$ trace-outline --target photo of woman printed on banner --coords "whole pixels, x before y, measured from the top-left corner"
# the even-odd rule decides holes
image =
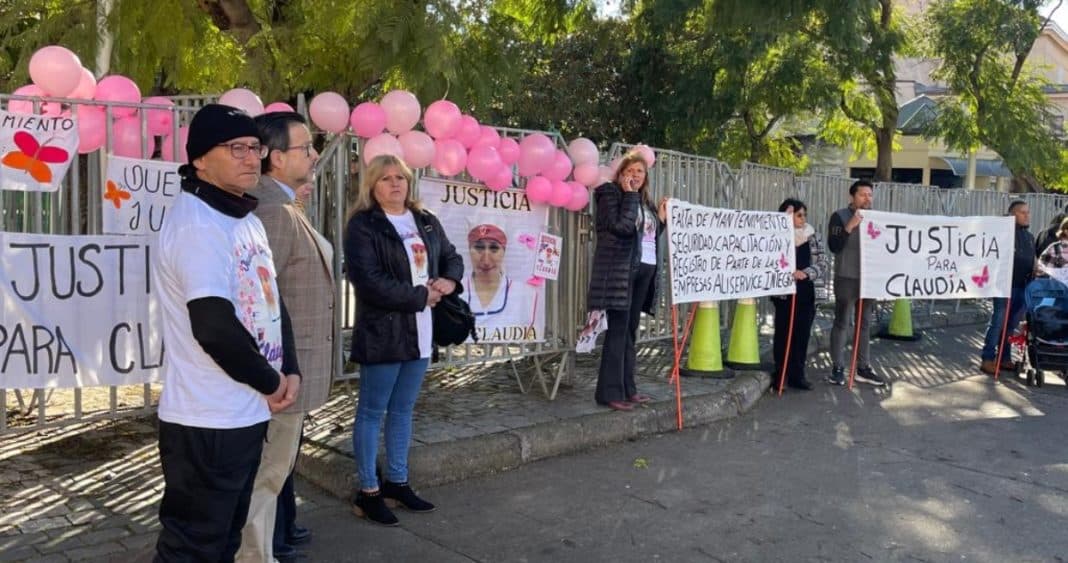
[[[476,330],[480,343],[534,342],[544,340],[545,285],[530,285],[537,256],[537,237],[544,230],[547,217],[546,208],[530,204],[521,190],[492,191],[480,186],[431,178],[421,178],[420,193],[427,208],[438,216],[449,238],[464,261],[463,290],[459,297],[468,303],[476,319]]]

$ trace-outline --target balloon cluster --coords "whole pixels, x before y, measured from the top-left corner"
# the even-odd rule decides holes
[[[526,135],[520,141],[502,136],[492,127],[480,124],[474,117],[463,114],[457,105],[447,100],[436,100],[423,110],[417,98],[408,91],[395,90],[388,93],[378,102],[365,102],[356,106],[349,115],[348,124],[356,135],[367,139],[362,154],[365,163],[382,154],[397,155],[414,168],[430,166],[443,176],[453,176],[465,172],[495,191],[512,187],[514,179],[513,166],[520,177],[526,178],[526,193],[531,202],[551,205],[577,211],[585,208],[589,201],[589,188],[614,177],[615,167],[598,166],[600,155],[595,143],[585,138],[574,139],[565,151],[559,150],[548,136],[538,133]],[[338,115],[348,107],[340,96],[329,101],[330,111],[322,110],[332,119],[316,118],[315,101],[328,94],[321,94],[312,101],[312,119],[320,128],[335,132],[345,130]],[[650,167],[655,159],[651,148],[640,146]],[[423,131],[414,130],[422,115]]]

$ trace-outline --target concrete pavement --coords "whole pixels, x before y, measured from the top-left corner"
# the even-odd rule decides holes
[[[982,338],[976,328],[938,329],[921,343],[884,343],[875,348],[880,364],[895,382],[888,389],[859,386],[853,391],[821,384],[812,393],[788,392],[783,398],[765,397],[750,413],[711,425],[534,463],[511,472],[423,490],[441,508],[429,516],[401,513],[402,527],[388,530],[354,518],[345,503],[322,496],[312,498],[319,507],[300,516],[317,534],[307,553],[307,561],[478,561],[482,562],[717,561],[1068,561],[1068,392],[1060,379],[1052,376],[1044,389],[1028,388],[1010,376],[998,385],[977,372],[975,356]]]

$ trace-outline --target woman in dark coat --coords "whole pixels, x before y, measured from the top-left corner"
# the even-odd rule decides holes
[[[777,389],[777,383],[782,375],[783,362],[786,351],[786,340],[790,340],[789,354],[786,358],[786,385],[801,390],[810,390],[814,388],[805,375],[807,351],[816,310],[814,282],[822,277],[827,265],[822,245],[814,228],[806,222],[807,208],[803,202],[793,198],[784,200],[778,211],[791,214],[794,226],[795,266],[796,301],[794,306],[792,338],[790,335],[790,313],[792,296],[773,296],[772,300],[775,308],[775,328],[773,346],[775,369],[773,373],[773,388]]]
[[[364,173],[354,207],[346,228],[344,247],[347,277],[356,290],[358,315],[352,341],[351,360],[360,364],[360,389],[353,433],[353,448],[360,486],[352,505],[356,514],[380,524],[395,525],[399,522],[384,502],[388,500],[415,512],[430,512],[435,506],[417,496],[408,484],[408,455],[411,439],[412,412],[432,353],[432,308],[446,295],[462,291],[463,263],[437,218],[424,210],[411,194],[413,175],[403,162],[390,154],[373,158]],[[381,490],[375,468],[383,417],[385,421],[386,468]]]
[[[659,238],[664,228],[666,217],[666,197],[655,208],[649,195],[647,165],[640,153],[633,151],[623,157],[613,181],[599,186],[594,193],[595,208],[596,246],[588,296],[588,309],[593,310],[607,310],[607,326],[595,398],[598,403],[616,410],[629,411],[637,404],[648,402],[651,398],[637,392],[635,380],[636,354],[635,341],[641,313],[653,314],[655,310]]]

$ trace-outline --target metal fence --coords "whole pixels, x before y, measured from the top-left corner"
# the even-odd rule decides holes
[[[525,393],[537,382],[546,396],[553,397],[562,377],[573,369],[575,337],[585,321],[587,288],[593,251],[592,219],[588,209],[581,213],[551,210],[546,230],[561,235],[570,251],[565,255],[558,282],[547,285],[545,341],[531,344],[479,344],[456,346],[445,351],[436,366],[458,366],[492,361],[529,362],[534,370],[512,369],[518,384]],[[834,210],[847,205],[850,178],[817,175],[799,176],[788,170],[748,163],[735,170],[713,158],[656,148],[657,163],[648,173],[655,196],[668,196],[707,206],[740,209],[774,210],[786,196],[805,200],[816,231],[825,233],[825,221]],[[101,194],[106,156],[112,147],[113,133],[109,128],[104,149],[77,158],[59,190],[50,194],[0,191],[0,231],[60,234],[99,234],[101,225]],[[154,409],[158,384],[61,390],[14,390],[0,388],[0,432],[31,429]],[[360,143],[348,134],[321,136],[316,193],[308,208],[309,218],[335,246],[334,265],[337,273],[335,321],[343,334],[351,332],[355,314],[355,296],[343,274],[342,240],[346,211],[354,192],[359,170]],[[1019,197],[1031,205],[1035,233],[1068,205],[1068,195],[1036,194],[1009,194],[880,182],[876,187],[875,208],[906,213],[956,215],[1003,215],[1010,201]],[[644,319],[638,336],[643,343],[671,338],[674,327],[668,312],[668,291],[660,291],[660,315]],[[216,99],[212,96],[173,97],[174,136],[200,106]],[[355,370],[345,369],[348,337],[336,340],[337,380],[356,377]],[[74,110],[81,101],[40,99],[0,95],[3,105],[15,99],[32,100],[38,113],[46,102],[58,102]],[[158,156],[160,149],[149,151],[145,111],[139,111],[144,158]],[[632,149],[632,145],[613,144],[603,156],[606,163]],[[110,115],[117,107],[133,107],[140,110],[165,108],[140,104],[100,103]],[[17,426],[7,425],[9,396],[20,415]],[[521,137],[531,131],[498,128],[502,136]],[[558,134],[546,133],[561,148],[565,142]],[[103,399],[90,403],[85,400],[88,394],[103,394]],[[730,304],[724,304],[723,324],[730,318]],[[668,284],[664,267],[660,287]],[[535,373],[524,381],[519,372]],[[769,311],[765,305],[762,318],[766,323]],[[58,394],[70,394],[61,401],[55,400]]]

